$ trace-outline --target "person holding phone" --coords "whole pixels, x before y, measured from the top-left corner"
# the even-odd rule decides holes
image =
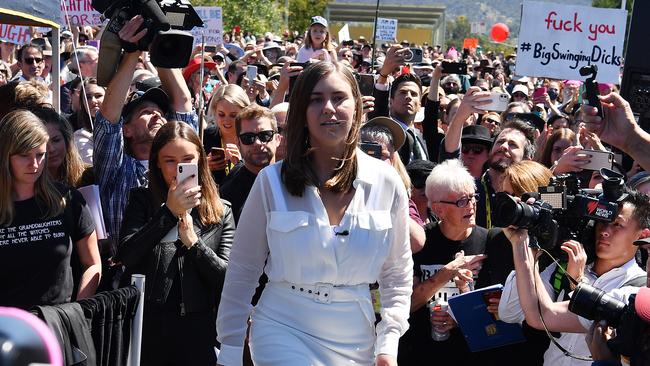
[[[144,365],[214,365],[216,361],[214,349],[216,342],[215,319],[235,228],[233,216],[229,203],[220,199],[217,187],[210,173],[205,152],[198,136],[189,125],[171,120],[159,130],[153,141],[149,162],[149,188],[133,188],[125,212],[117,258],[125,265],[127,273],[141,273],[146,275],[142,360]],[[180,181],[176,178],[183,174],[179,170],[179,163],[191,163],[197,172]]]
[[[287,154],[284,160],[261,170],[243,208],[220,303],[217,322],[221,350],[218,363],[222,365],[241,365],[248,320],[251,319],[249,345],[254,364],[273,365],[301,364],[334,365],[349,364],[395,366],[399,337],[406,331],[412,285],[412,263],[408,237],[408,197],[402,181],[394,170],[385,168],[385,163],[364,154],[357,147],[362,116],[362,99],[353,74],[346,65],[319,62],[309,66],[297,79],[291,99],[286,132]],[[376,325],[368,285],[379,281],[382,320]],[[250,303],[260,275],[264,270],[269,279],[254,312]]]

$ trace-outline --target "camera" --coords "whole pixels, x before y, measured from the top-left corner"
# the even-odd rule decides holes
[[[501,227],[514,226],[528,229],[530,235],[535,239],[535,243],[545,250],[551,250],[566,240],[577,240],[584,244],[586,250],[593,239],[592,230],[594,221],[611,222],[618,216],[618,203],[627,196],[625,189],[622,175],[607,168],[601,168],[600,172],[604,180],[602,190],[580,189],[580,181],[576,175],[570,174],[560,175],[552,178],[549,186],[540,188],[536,195],[538,199],[534,204],[530,205],[523,202],[518,202],[508,194],[503,192],[497,193],[495,203],[495,226]],[[525,196],[521,199],[525,201],[531,195]]]
[[[404,51],[403,61],[405,62],[414,63],[418,63],[422,62],[423,58],[423,53],[422,49],[415,47],[410,47],[405,53]]]
[[[150,50],[152,64],[159,67],[170,68],[181,68],[187,65],[191,55],[194,40],[192,35],[186,31],[196,26],[202,26],[203,22],[190,3],[186,0],[92,0],[92,6],[105,17],[110,19],[101,38],[97,71],[98,84],[102,86],[108,86],[119,65],[122,51],[130,52]],[[136,15],[140,15],[145,19],[139,31],[146,28],[148,33],[135,44],[124,42],[119,37],[119,32],[128,21]]]
[[[607,294],[602,290],[585,283],[580,283],[573,293],[569,302],[569,310],[575,314],[590,320],[595,321],[606,320],[608,325],[616,329],[616,336],[607,342],[610,349],[619,354],[629,357],[633,356],[637,350],[641,349],[638,344],[644,342],[642,334],[647,331],[648,324],[640,319],[637,313],[635,305],[636,295],[631,295],[627,305]]]
[[[584,66],[579,69],[580,76],[589,76],[585,81],[586,104],[597,108],[599,117],[603,118],[603,113],[601,104],[598,98],[599,92],[599,88],[598,84],[595,80],[598,72],[598,67],[594,64],[588,66]]]

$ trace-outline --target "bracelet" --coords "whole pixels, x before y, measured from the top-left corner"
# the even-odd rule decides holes
[[[388,75],[384,75],[380,73],[379,74],[380,76],[386,79],[390,76]]]

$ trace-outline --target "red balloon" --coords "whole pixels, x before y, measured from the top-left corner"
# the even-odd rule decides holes
[[[498,42],[502,42],[506,40],[508,38],[509,34],[509,29],[507,25],[502,23],[497,23],[495,24],[494,24],[491,30],[491,37],[494,41]]]

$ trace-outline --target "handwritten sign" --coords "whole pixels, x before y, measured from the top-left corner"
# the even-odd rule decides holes
[[[397,38],[397,19],[377,18],[377,23],[376,36],[377,40],[391,41],[395,41]]]
[[[31,37],[30,31],[29,27],[25,26],[12,25],[8,24],[0,24],[0,40],[15,44],[21,45],[26,43],[30,41]]]
[[[81,26],[90,25],[101,25],[102,23],[100,16],[102,15],[92,7],[92,0],[63,0],[61,3],[61,20],[63,25],[66,26],[68,22],[72,25],[77,25]]]
[[[347,23],[339,30],[338,35],[338,42],[340,43],[346,41],[351,40],[350,34],[349,31],[349,27]]]
[[[549,3],[525,2],[523,6],[517,58],[517,75],[585,80],[579,73],[581,66],[597,65],[598,69],[597,82],[618,83],[620,67],[622,63],[624,38],[626,29],[626,10],[607,9]]]
[[[194,44],[195,46],[201,43],[201,34],[203,33],[206,45],[219,45],[223,43],[223,28],[222,7],[196,7],[194,8],[204,23],[205,27],[194,27],[191,32],[194,37]]]

